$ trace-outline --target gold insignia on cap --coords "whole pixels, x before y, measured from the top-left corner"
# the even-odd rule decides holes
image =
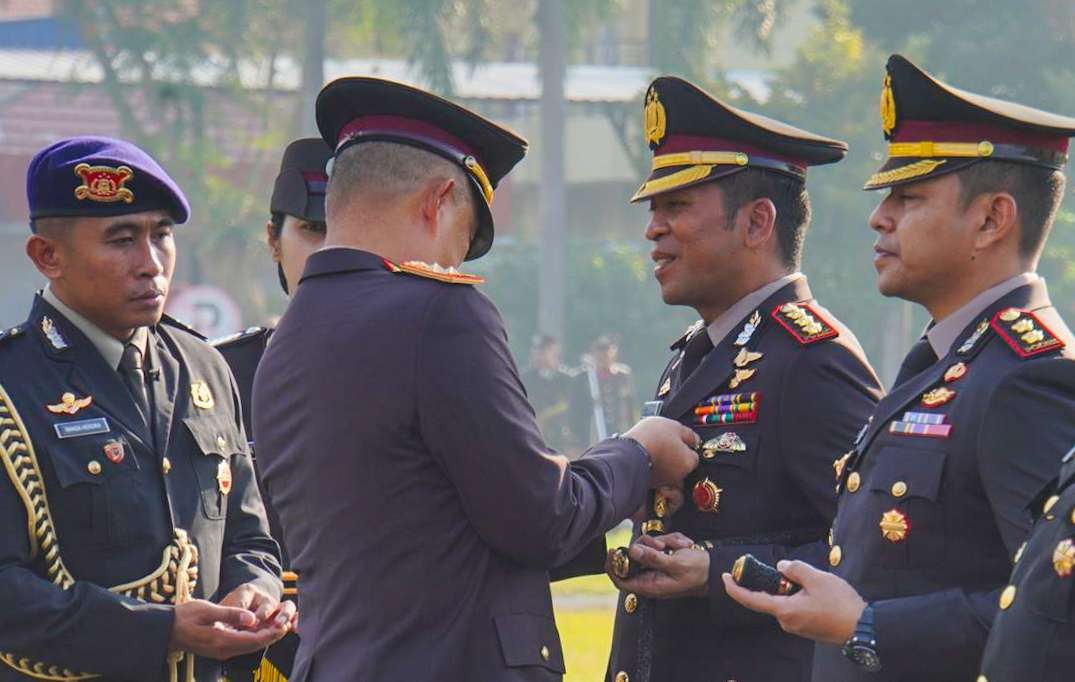
[[[731,389],[736,389],[744,382],[750,379],[756,373],[756,369],[736,369],[733,377],[729,382],[728,387]]]
[[[884,78],[883,83],[880,101],[880,112],[882,129],[885,135],[889,136],[895,128],[897,120],[896,106],[893,91],[891,85],[891,75],[886,74]]]
[[[644,112],[644,127],[646,140],[652,147],[660,144],[666,134],[666,114],[664,106],[660,101],[656,89],[651,87],[646,97]]]
[[[86,408],[92,404],[93,400],[92,396],[88,395],[82,398],[77,398],[72,392],[64,392],[58,404],[46,405],[47,410],[54,414],[62,414],[73,415]]]
[[[89,199],[93,201],[108,203],[120,201],[129,204],[134,201],[134,193],[123,185],[135,175],[128,166],[120,166],[115,168],[106,166],[91,166],[86,163],[80,163],[73,169],[75,174],[82,178],[83,183],[74,189],[75,198],[82,200]]]
[[[893,509],[884,513],[879,524],[883,537],[887,540],[894,543],[903,541],[906,537],[910,528],[910,525],[906,515],[901,511],[897,509]]]
[[[1075,543],[1070,539],[1064,539],[1058,543],[1054,551],[1052,559],[1054,569],[1057,575],[1062,578],[1070,577],[1075,569]]]
[[[205,381],[197,381],[192,382],[190,391],[193,404],[197,407],[203,409],[213,409],[215,402],[212,393],[208,385]]]
[[[930,408],[942,405],[952,400],[958,394],[954,390],[944,387],[939,387],[924,393],[921,400],[923,405]]]

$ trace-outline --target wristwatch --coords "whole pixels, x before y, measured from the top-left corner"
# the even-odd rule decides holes
[[[842,648],[843,655],[849,660],[867,672],[878,672],[882,670],[882,665],[877,650],[877,645],[874,624],[874,611],[872,605],[867,605],[863,611],[854,632]]]

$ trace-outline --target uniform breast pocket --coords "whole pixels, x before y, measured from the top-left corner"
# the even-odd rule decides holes
[[[944,505],[941,496],[945,462],[945,453],[937,451],[902,447],[884,447],[878,454],[875,467],[869,474],[867,489],[871,499],[870,509],[874,511],[876,519],[863,519],[868,524],[874,524],[880,548],[879,555],[882,564],[894,568],[919,568],[939,565],[945,562],[946,533]]]
[[[1058,623],[1075,624],[1075,518],[1075,489],[1069,488],[1048,515],[1053,518],[1038,520],[1020,560],[1027,565],[1015,567],[1018,590],[1026,594],[1016,594],[1016,599],[1025,599],[1029,608],[1036,614]],[[1025,571],[1025,577],[1018,576]]]
[[[565,666],[560,642],[555,623],[551,617],[524,613],[498,615],[493,617],[505,664],[508,668],[532,668],[536,670],[544,669],[550,680],[559,680],[565,671]],[[546,679],[545,674],[534,679]]]
[[[129,512],[131,504],[140,493],[132,483],[139,467],[128,440],[121,434],[114,433],[59,440],[46,447],[60,490],[48,490],[50,512],[54,515],[58,532],[65,543],[101,547],[120,545],[126,542],[131,521]]]
[[[183,419],[184,424],[194,441],[197,450],[192,457],[192,462],[199,485],[203,513],[210,520],[220,520],[226,518],[229,497],[232,485],[232,456],[245,452],[235,425],[225,417],[211,416],[190,416]]]

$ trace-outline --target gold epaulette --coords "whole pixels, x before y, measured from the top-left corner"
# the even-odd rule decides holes
[[[840,332],[832,325],[814,308],[806,303],[786,303],[775,307],[770,315],[801,344],[806,345],[837,337]]]
[[[1034,313],[1016,308],[1008,308],[997,313],[991,321],[991,328],[1022,358],[1027,358],[1051,351],[1062,349],[1065,345]]]
[[[43,556],[47,579],[62,589],[70,589],[77,581],[63,563],[59,541],[49,507],[44,482],[29,433],[5,389],[0,384],[0,458],[11,482],[26,508],[31,558]],[[114,593],[148,602],[179,604],[191,600],[197,579],[197,548],[182,529],[176,529],[173,541],[164,549],[160,566],[143,578],[108,589]],[[100,676],[93,673],[80,672],[28,659],[9,652],[0,652],[0,660],[25,675],[44,680],[82,680]],[[186,657],[186,680],[193,682],[193,655],[176,652],[169,655],[173,680],[178,679],[178,663]]]
[[[419,261],[408,261],[398,265],[385,260],[386,267],[392,272],[409,274],[448,283],[476,285],[484,283],[485,279],[479,276],[462,273],[452,268],[445,268],[437,264],[430,264]]]

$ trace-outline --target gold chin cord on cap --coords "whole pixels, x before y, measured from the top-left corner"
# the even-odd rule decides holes
[[[984,140],[976,143],[944,142],[921,141],[917,142],[894,142],[889,144],[888,153],[890,157],[920,157],[924,158],[937,157],[968,158],[988,158],[994,153],[994,146],[990,141]]]
[[[492,204],[494,195],[494,190],[485,171],[473,156],[468,156],[464,158],[463,163],[467,170],[478,183],[481,189],[487,204]]]

